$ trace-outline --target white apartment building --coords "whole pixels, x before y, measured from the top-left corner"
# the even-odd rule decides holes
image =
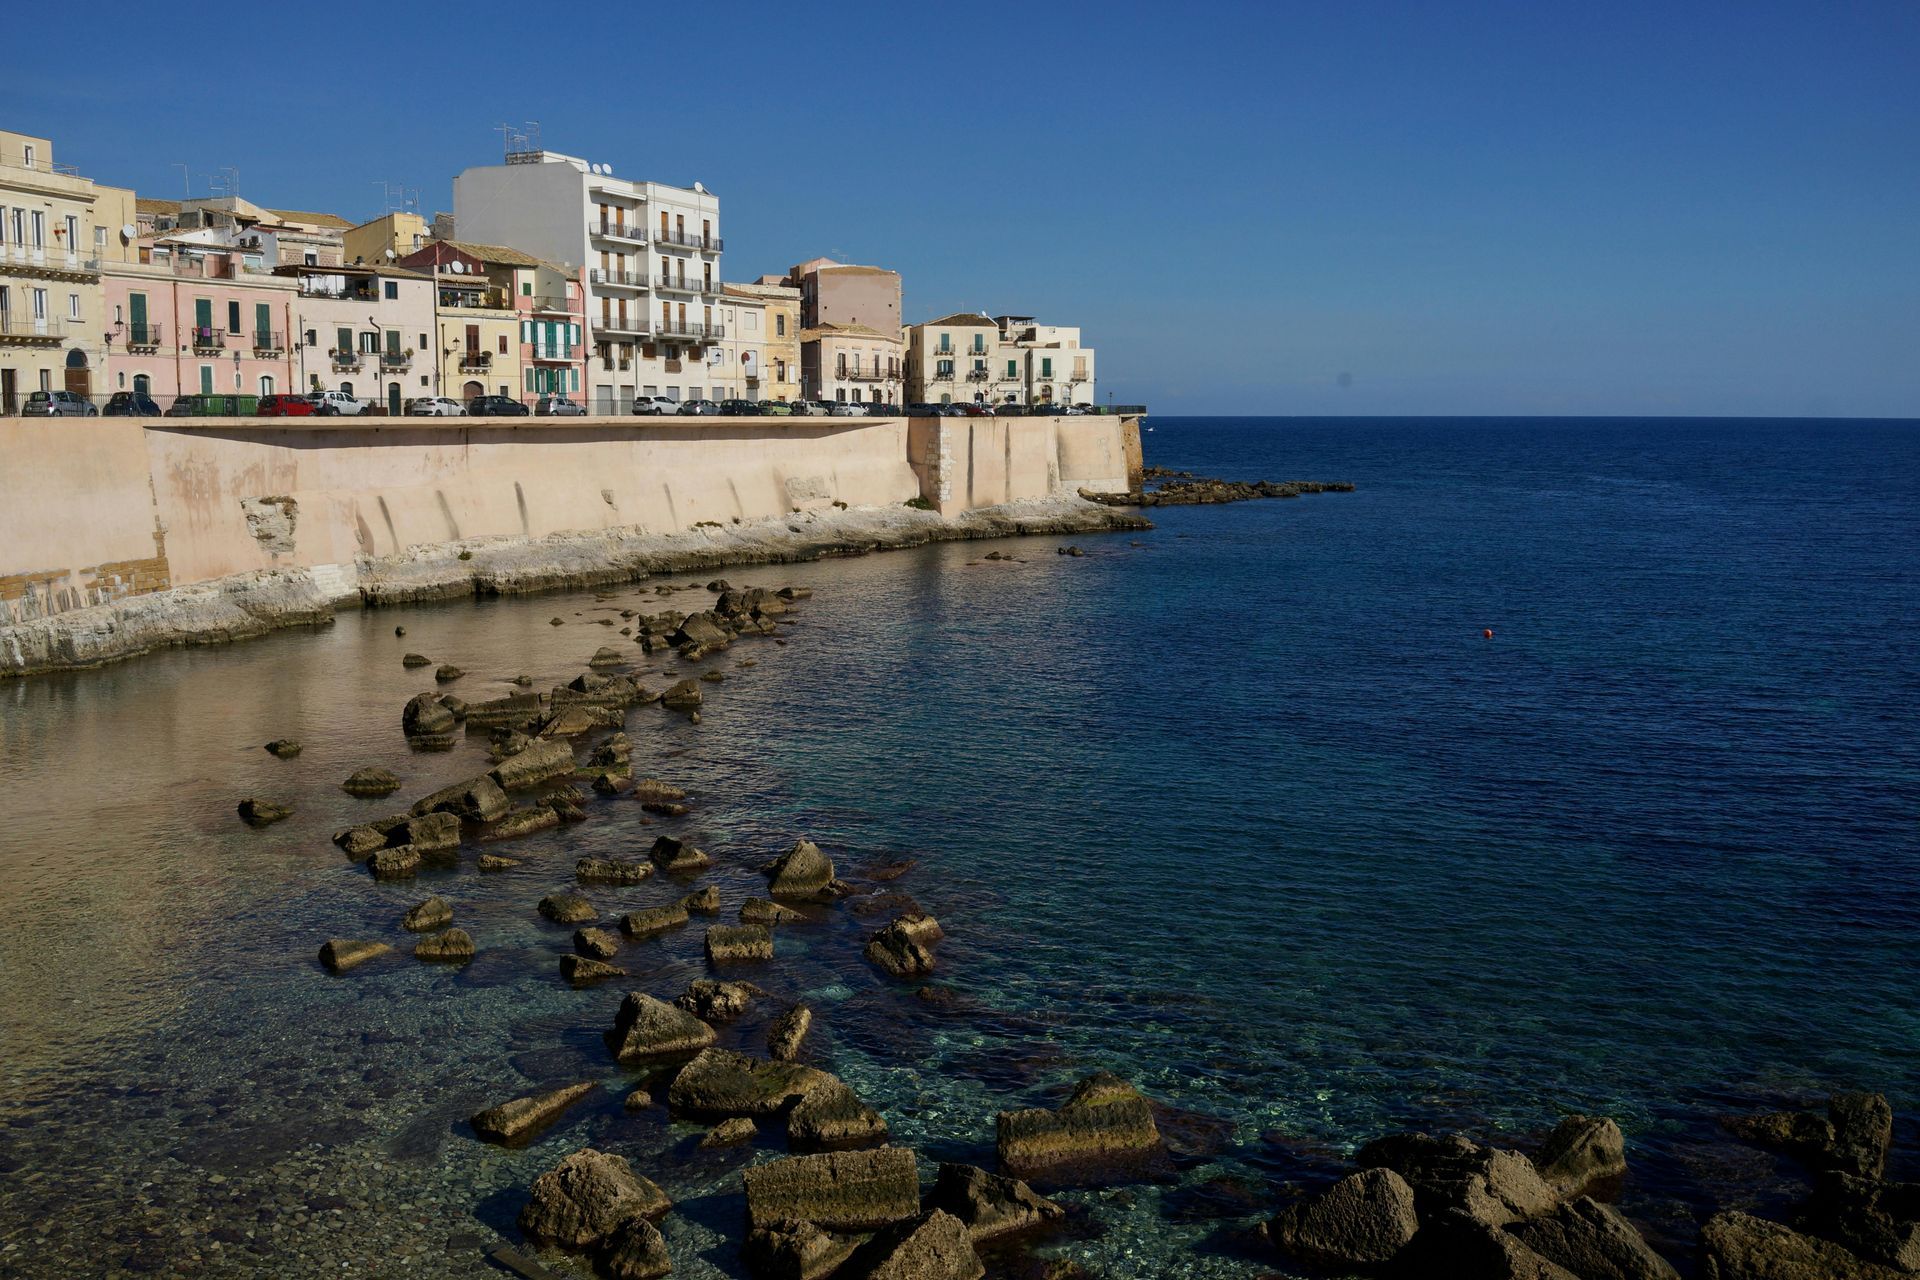
[[[1095,352],[1082,344],[1079,327],[1040,325],[1030,317],[992,316],[960,312],[905,329],[908,402],[912,403],[1065,404],[1095,404]]]
[[[1095,352],[1081,343],[1081,330],[1076,326],[1039,325],[1032,317],[1003,315],[993,318],[999,331],[999,349],[993,371],[997,374],[996,388],[1004,394],[999,398],[1030,404],[1095,404]]]
[[[461,240],[507,245],[570,269],[586,268],[586,406],[594,413],[628,413],[636,394],[717,399],[714,356],[727,334],[720,312],[722,242],[718,198],[696,182],[691,189],[614,177],[609,166],[546,150],[508,150],[503,164],[468,168],[454,180],[454,225]]]
[[[724,339],[709,348],[709,398],[716,401],[733,399],[756,400],[767,399],[766,389],[771,377],[772,359],[769,340],[768,299],[729,292],[719,301],[719,319],[724,329]]]

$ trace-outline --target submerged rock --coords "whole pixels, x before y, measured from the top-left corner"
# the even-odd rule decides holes
[[[1288,1206],[1269,1226],[1269,1236],[1278,1248],[1301,1261],[1330,1270],[1367,1267],[1390,1262],[1411,1240],[1419,1227],[1413,1190],[1399,1175],[1388,1169],[1372,1168],[1343,1178],[1319,1193]]]
[[[705,951],[708,961],[715,965],[771,961],[774,955],[774,947],[771,934],[765,926],[748,924],[736,926],[715,925],[708,928],[705,935]]]
[[[626,1066],[661,1058],[695,1053],[712,1045],[716,1037],[713,1028],[691,1014],[644,993],[630,991],[621,1007],[607,1041],[617,1060]]]
[[[535,1180],[530,1201],[519,1217],[520,1227],[535,1239],[579,1250],[596,1245],[629,1220],[657,1218],[671,1207],[671,1201],[658,1186],[634,1172],[626,1159],[584,1147]]]
[[[452,664],[443,664],[436,669],[435,676],[436,682],[447,683],[460,679],[467,673],[461,668]]]
[[[654,868],[650,863],[634,860],[630,861],[602,858],[582,858],[576,862],[576,878],[583,883],[597,883],[617,885],[631,885],[640,883],[650,877]]]
[[[383,942],[364,940],[329,939],[320,950],[319,959],[322,965],[333,972],[344,972],[392,950],[391,946]]]
[[[411,669],[432,665],[432,659],[422,654],[410,652],[404,655],[402,661],[404,668]],[[404,634],[403,630],[397,629],[396,635]]]
[[[512,808],[496,821],[489,824],[483,832],[481,838],[490,841],[516,838],[557,827],[564,817],[562,810],[546,803]]]
[[[1615,1183],[1625,1175],[1627,1169],[1623,1135],[1615,1122],[1608,1118],[1571,1115],[1561,1120],[1547,1139],[1535,1162],[1540,1175],[1557,1194],[1566,1199],[1575,1198],[1602,1184]]]
[[[883,1147],[878,1149],[794,1156],[748,1168],[743,1174],[750,1225],[759,1229],[789,1222],[805,1222],[827,1231],[869,1231],[918,1216],[920,1205],[918,1170],[912,1150],[899,1147]]]
[[[780,1016],[769,1026],[767,1036],[769,1057],[779,1061],[791,1061],[796,1059],[811,1025],[812,1011],[806,1004],[800,1002]]]
[[[698,679],[691,678],[680,681],[666,689],[661,696],[661,703],[671,710],[694,711],[702,705],[702,692]]]
[[[802,921],[807,918],[801,913],[767,899],[749,897],[740,909],[739,918],[744,923],[771,925]]]
[[[670,903],[627,914],[621,918],[620,927],[629,937],[640,938],[650,936],[688,923],[688,914],[682,901]]]
[[[482,854],[477,860],[476,867],[483,872],[497,872],[504,871],[520,864],[519,860],[494,854]]]
[[[457,723],[453,713],[438,701],[437,695],[423,692],[410,700],[403,709],[402,722],[403,732],[409,737],[452,735]]]
[[[417,800],[410,811],[417,817],[433,813],[449,813],[466,820],[478,823],[492,822],[505,814],[511,805],[504,791],[488,775],[478,777],[443,788]]]
[[[590,902],[581,895],[563,892],[549,895],[543,898],[538,905],[538,911],[545,918],[556,923],[580,923],[596,919],[598,914]]]
[[[811,1090],[797,1103],[788,1118],[789,1139],[796,1150],[824,1150],[883,1143],[888,1137],[888,1124],[881,1114],[861,1101],[850,1087],[836,1079]]]
[[[456,849],[460,842],[461,829],[459,815],[442,811],[408,818],[404,823],[404,842],[424,854]]]
[[[807,1095],[837,1081],[826,1073],[793,1064],[761,1061],[733,1051],[707,1047],[683,1067],[669,1087],[668,1103],[675,1110],[695,1117],[766,1116],[776,1114]]]
[[[730,1020],[745,1012],[753,998],[767,994],[752,983],[700,979],[692,982],[686,992],[675,1000],[677,1006],[708,1022]]]
[[[284,820],[293,814],[293,808],[254,798],[249,798],[240,802],[237,809],[242,820],[252,827],[259,828]]]
[[[402,781],[390,771],[375,767],[359,769],[342,783],[342,787],[348,794],[363,798],[375,798],[387,796],[398,790]]]
[[[409,879],[416,874],[422,862],[422,854],[410,844],[375,851],[366,861],[370,872],[376,879]]]
[[[594,1082],[583,1082],[538,1095],[518,1098],[475,1114],[470,1121],[477,1134],[484,1140],[502,1144],[516,1143],[527,1139],[548,1126],[569,1108],[597,1087]]]
[[[720,896],[716,886],[709,885],[701,887],[686,895],[680,900],[680,905],[688,912],[709,915],[718,914],[720,907]]]
[[[1816,1170],[1828,1170],[1875,1178],[1882,1175],[1892,1135],[1892,1111],[1884,1096],[1868,1093],[1840,1093],[1828,1098],[1825,1117],[1809,1112],[1784,1112],[1730,1119],[1726,1126],[1740,1138],[1797,1158]]]
[[[833,864],[812,841],[801,839],[784,855],[773,864],[769,871],[769,893],[775,897],[816,899],[825,894],[836,877]]]
[[[1545,1214],[1508,1224],[1507,1231],[1542,1257],[1587,1280],[1678,1280],[1678,1272],[1648,1246],[1638,1231],[1614,1210],[1584,1195]]]
[[[562,977],[576,986],[583,986],[615,977],[626,976],[627,971],[604,961],[577,954],[568,954],[561,957],[559,964]]]
[[[401,922],[404,929],[413,932],[424,932],[434,930],[451,923],[454,916],[452,905],[443,897],[433,896],[416,905],[407,912]]]
[[[533,743],[517,753],[504,758],[492,771],[491,776],[500,787],[508,791],[530,788],[555,779],[571,775],[576,767],[572,749],[566,741],[549,738]]]
[[[735,1117],[721,1122],[715,1126],[704,1136],[699,1145],[703,1148],[711,1149],[727,1147],[752,1140],[758,1134],[758,1127],[752,1119],[745,1117]]]
[[[886,1228],[858,1249],[848,1265],[850,1270],[870,1280],[978,1280],[986,1274],[964,1224],[947,1212],[935,1209],[912,1220]]]
[[[472,959],[476,952],[474,941],[466,931],[458,928],[449,928],[444,931],[422,939],[415,947],[415,957],[424,961],[463,963]]]
[[[1086,1166],[1144,1161],[1164,1153],[1149,1103],[1131,1084],[1109,1073],[1101,1072],[1082,1080],[1059,1110],[1034,1109],[1003,1112],[996,1117],[996,1149],[1002,1171],[1020,1177],[1076,1165]]]
[[[278,739],[265,744],[264,749],[269,753],[280,759],[291,759],[296,757],[302,752],[302,744],[296,740],[286,739]]]
[[[945,1211],[964,1224],[971,1240],[976,1243],[999,1236],[1039,1227],[1064,1217],[1064,1207],[1033,1192],[1027,1184],[1016,1179],[993,1174],[968,1164],[942,1163],[934,1187],[925,1199],[925,1208]]]

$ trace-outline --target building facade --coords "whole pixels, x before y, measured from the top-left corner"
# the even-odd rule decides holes
[[[1004,376],[1000,386],[1006,391],[1005,400],[1029,404],[1067,404],[1092,405],[1095,401],[1095,352],[1082,344],[1079,327],[1037,324],[1031,316],[996,316],[1000,347],[996,371]]]
[[[1004,362],[999,357],[999,330],[992,318],[980,313],[957,313],[926,323],[907,327],[905,334],[906,399],[908,403],[992,403],[1006,399],[998,380]]]
[[[0,413],[18,413],[33,391],[66,390],[88,396],[98,395],[105,348],[101,326],[101,266],[132,238],[97,215],[95,184],[70,166],[55,162],[52,140],[0,130]]]
[[[384,412],[399,414],[407,399],[433,394],[435,325],[433,277],[396,266],[299,266],[280,266],[275,273],[294,281],[294,373],[302,391],[341,390],[371,400]]]
[[[292,368],[295,282],[274,273],[259,253],[205,240],[201,232],[161,233],[140,238],[135,260],[106,263],[103,270],[107,382],[111,391],[127,391],[152,399],[163,412],[182,394],[259,395],[302,390]]]
[[[264,208],[237,196],[218,196],[171,201],[144,199],[138,202],[141,234],[202,232],[200,243],[224,245],[260,256],[271,267],[294,265],[338,265],[345,261],[343,236],[353,224],[335,214]]]
[[[725,286],[717,311],[724,333],[723,341],[709,348],[709,398],[717,401],[740,399],[755,401],[773,398],[766,394],[767,362],[767,305],[763,298],[734,293],[734,286]]]
[[[801,398],[800,290],[785,284],[763,280],[754,284],[724,284],[724,295],[730,299],[756,299],[761,305],[761,332],[759,346],[759,382],[746,385],[745,398],[790,403]]]
[[[451,240],[427,239],[425,247],[399,260],[402,267],[432,274],[435,284],[438,379],[436,393],[467,401],[484,393],[529,400],[548,395],[580,396],[584,358],[584,315],[581,282],[561,269],[511,247]]]
[[[802,395],[812,400],[899,403],[904,391],[904,356],[900,325],[902,292],[900,274],[883,268],[840,263],[819,257],[793,267],[786,282],[800,293]]]
[[[613,177],[611,167],[545,150],[509,150],[503,164],[469,168],[456,177],[454,221],[462,240],[511,245],[572,272],[584,270],[588,406],[593,412],[628,413],[636,395],[668,395],[682,399],[702,398],[712,390],[709,350],[725,339],[724,323],[719,319],[722,241],[718,198],[698,183],[690,188]]]

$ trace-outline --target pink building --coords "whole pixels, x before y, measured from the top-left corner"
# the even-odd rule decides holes
[[[583,341],[585,314],[585,267],[569,276],[563,269],[543,263],[532,274],[533,293],[526,292],[524,279],[515,301],[521,316],[523,395],[533,397],[558,395],[582,401],[582,378],[586,355]]]
[[[107,389],[144,394],[165,411],[178,396],[191,394],[258,395],[298,391],[291,356],[295,282],[271,274],[272,265],[241,249],[197,243],[193,236],[142,237],[138,262],[102,263]]]

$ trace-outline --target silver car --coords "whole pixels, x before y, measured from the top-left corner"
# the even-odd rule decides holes
[[[73,392],[62,390],[34,391],[28,397],[21,411],[24,416],[96,416],[98,411],[87,399]]]
[[[674,415],[680,412],[680,402],[672,397],[656,395],[644,395],[634,398],[632,412],[638,415]]]
[[[406,412],[409,416],[466,416],[466,407],[458,401],[442,396],[415,397],[407,403]]]

